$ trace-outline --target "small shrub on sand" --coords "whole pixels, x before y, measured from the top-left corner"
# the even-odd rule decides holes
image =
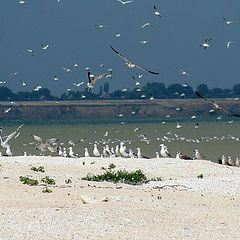
[[[44,193],[51,193],[52,191],[52,190],[46,187],[47,188],[45,188],[41,191]]]
[[[196,177],[202,179],[203,178],[203,174],[201,174]]]
[[[36,168],[38,167],[33,167],[29,170],[31,170],[39,172],[45,172],[44,166],[39,166],[41,167]]]
[[[68,184],[72,183],[72,181],[70,178],[64,181],[66,182],[64,183]]]
[[[47,176],[43,178],[42,177],[41,181],[47,184],[51,185],[55,185],[56,184],[54,179],[53,178],[49,178],[49,176]]]
[[[35,180],[28,177],[20,176],[19,178],[22,183],[25,184],[32,186],[36,186],[40,184],[39,183],[38,180]]]

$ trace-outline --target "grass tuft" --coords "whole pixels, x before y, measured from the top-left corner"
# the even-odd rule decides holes
[[[47,176],[43,178],[42,177],[41,181],[47,184],[51,185],[55,185],[56,184],[54,179],[49,177],[50,176]]]
[[[20,176],[19,178],[22,183],[25,184],[32,186],[36,186],[40,184],[39,183],[38,180],[35,180],[28,177]]]
[[[45,188],[41,191],[44,193],[51,193],[52,191],[52,190],[46,187],[47,188]]]
[[[197,176],[197,178],[201,178],[202,179],[203,178],[203,174],[201,174]]]
[[[44,166],[39,166],[41,167],[36,168],[38,167],[33,167],[29,170],[31,170],[39,172],[45,172]]]

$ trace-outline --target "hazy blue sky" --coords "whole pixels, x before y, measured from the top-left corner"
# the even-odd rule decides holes
[[[1,64],[0,81],[8,81],[5,85],[15,92],[21,90],[31,91],[38,84],[50,89],[55,96],[66,91],[67,87],[77,91],[79,89],[71,84],[82,81],[87,82],[86,66],[89,66],[95,75],[103,73],[109,68],[113,68],[113,79],[109,81],[111,91],[123,88],[132,88],[136,87],[130,76],[142,71],[126,68],[123,60],[116,55],[110,48],[110,44],[135,63],[139,65],[160,73],[159,75],[152,75],[146,72],[140,80],[143,85],[149,82],[164,82],[167,86],[173,83],[182,83],[187,82],[194,87],[201,83],[206,83],[210,88],[215,87],[230,88],[235,84],[240,83],[239,79],[240,71],[239,62],[240,40],[240,0],[203,0],[199,1],[189,0],[136,0],[132,3],[123,5],[116,0],[63,0],[59,3],[55,0],[25,0],[28,4],[20,5],[18,0],[0,0],[0,40]],[[206,36],[211,37],[210,48],[204,51],[200,46]],[[178,69],[184,69],[192,75],[188,78],[183,77]],[[155,3],[163,18],[155,16],[153,10]],[[153,23],[153,27],[141,29],[140,26],[147,22]],[[106,81],[101,78],[93,91],[98,92],[100,84]],[[50,45],[45,52],[41,48],[41,43]],[[26,49],[33,49],[35,53],[34,57],[27,53]],[[229,25],[224,22],[223,17],[235,22]],[[138,42],[142,40],[150,40],[149,44],[144,45]],[[225,44],[229,41],[233,41],[232,46],[227,49]],[[64,67],[72,69],[72,73],[63,72]],[[75,62],[80,64],[80,70],[72,66]],[[24,88],[21,84],[22,79],[29,85]],[[14,72],[20,72],[18,76],[8,76]],[[104,28],[100,29],[94,24],[103,24]],[[53,81],[54,74],[59,77],[59,81]],[[122,35],[119,39],[114,35],[118,32]],[[104,69],[99,65],[104,64]]]

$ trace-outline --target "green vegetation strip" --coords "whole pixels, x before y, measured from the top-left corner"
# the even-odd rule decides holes
[[[139,185],[144,183],[148,183],[150,181],[159,181],[163,180],[159,177],[151,179],[147,179],[147,178],[143,173],[141,170],[137,170],[134,172],[129,172],[125,170],[121,170],[115,171],[111,170],[116,167],[115,166],[114,164],[110,164],[108,168],[102,168],[104,167],[100,168],[105,171],[103,174],[93,175],[94,174],[89,174],[85,177],[82,178],[82,180],[93,181],[101,182],[104,181],[118,183],[122,183],[134,185]]]

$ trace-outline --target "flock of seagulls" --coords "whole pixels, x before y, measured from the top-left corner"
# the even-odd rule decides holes
[[[144,154],[142,153],[140,147],[134,148],[136,149],[127,148],[122,140],[120,143],[113,147],[109,147],[109,144],[104,144],[101,150],[98,148],[98,144],[94,142],[94,148],[90,152],[88,148],[84,148],[84,157],[115,157],[138,158],[149,158]],[[73,157],[79,157],[80,155],[74,152],[73,147],[65,148],[58,146],[59,139],[55,138],[51,138],[45,141],[40,137],[36,135],[32,135],[33,139],[37,142],[36,150],[40,151],[40,155],[44,155],[46,151],[66,157],[68,156]],[[140,73],[136,73],[137,75],[132,74],[132,78],[137,88],[137,91],[142,92],[141,79],[146,72],[157,76],[159,73],[138,65],[129,60],[117,50],[110,45],[111,50],[125,61],[126,67],[140,70]],[[95,76],[89,66],[84,68],[88,72],[86,77],[87,81],[88,92],[92,90],[98,80],[103,79],[112,78],[112,69],[108,69],[108,73],[105,73]],[[7,156],[12,156],[12,153],[9,142],[14,138],[18,137],[20,128],[9,135],[4,137],[2,135],[2,129],[0,129],[0,138],[1,144]],[[232,112],[226,109],[215,102],[206,98],[196,91],[196,96],[211,104],[213,108],[209,112],[214,112],[215,110],[224,112],[231,116],[240,117],[240,115]],[[194,149],[194,157],[190,157],[180,152],[176,152],[176,158],[179,159],[189,160],[194,159],[207,159],[204,155],[200,153],[198,149]],[[179,136],[176,133],[174,137],[166,136],[160,139],[162,142],[185,141],[194,142],[203,141],[203,139],[187,139]],[[157,159],[159,156],[170,158],[173,156],[169,153],[167,145],[161,143],[159,151],[156,152]],[[80,69],[80,65],[77,63],[72,63],[72,67],[62,67],[62,72],[71,74],[74,70],[72,69]],[[222,157],[221,160],[223,165],[237,166],[239,163],[239,159],[234,162],[229,158]],[[207,50],[210,46],[212,38],[206,37],[200,46],[203,50]],[[36,49],[29,48],[23,51],[27,54],[31,57],[36,57],[37,53]],[[189,73],[183,69],[179,69],[181,75],[187,80],[192,75],[191,71]],[[163,17],[155,4],[152,9],[154,15],[160,19]],[[41,49],[47,52],[51,44],[47,43],[41,43]],[[152,23],[146,22],[140,26],[141,29],[154,27]],[[126,5],[134,3],[134,0],[129,1],[115,0],[122,5]],[[78,88],[84,85],[84,81],[70,83]],[[222,18],[227,25],[231,25],[235,22],[224,17]],[[138,42],[144,45],[151,43],[149,40],[142,40]],[[102,24],[94,24],[98,29],[102,29],[106,26]],[[180,130],[183,126],[178,122],[176,122],[176,129]],[[34,91],[39,91],[42,87],[41,85],[37,85],[34,89]],[[54,75],[53,80],[57,82],[60,79],[58,75]],[[227,49],[232,45],[233,41],[227,41]],[[119,32],[115,33],[116,38],[121,38],[121,34]],[[10,74],[13,77],[19,75],[18,71]],[[149,141],[144,134],[140,137],[145,141]],[[21,80],[22,87],[28,85],[25,81]],[[20,0],[19,3],[23,5],[29,2]],[[185,97],[185,93],[179,93],[180,97]],[[197,121],[194,128],[199,128],[199,124]],[[120,112],[118,116],[123,118],[124,114]],[[196,116],[194,113],[191,119],[196,120]],[[12,109],[5,109],[5,113],[7,113]],[[182,111],[179,106],[175,111]],[[100,68],[104,68],[104,64],[100,64]],[[188,83],[184,83],[183,86],[188,87]],[[121,90],[127,92],[127,87]],[[152,95],[150,99],[153,100],[154,96]],[[133,116],[137,112],[132,112]],[[141,95],[144,99],[144,94]],[[81,96],[84,100],[84,95]],[[60,0],[56,0],[58,1],[60,4]],[[162,123],[165,124],[164,120]]]

